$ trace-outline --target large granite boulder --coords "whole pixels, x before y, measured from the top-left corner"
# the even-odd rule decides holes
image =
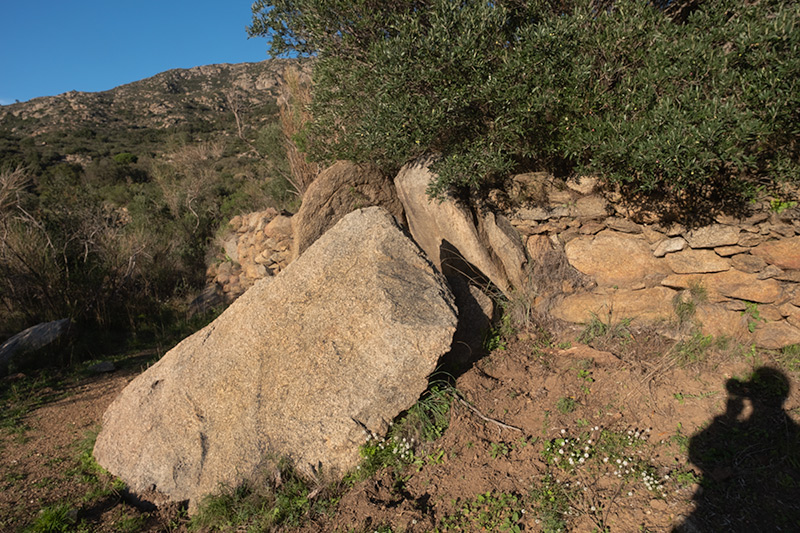
[[[456,324],[453,296],[441,276],[385,209],[374,207],[351,212],[270,282],[259,281],[207,327],[181,342],[148,370],[133,380],[107,410],[93,453],[99,464],[124,480],[138,494],[153,490],[176,502],[189,500],[190,512],[200,496],[217,490],[221,484],[235,485],[256,473],[267,457],[288,457],[302,473],[336,475],[357,466],[364,427],[380,435],[396,415],[413,405],[427,386],[428,377],[450,345]]]
[[[403,221],[403,208],[397,196],[393,182],[375,166],[366,164],[358,164],[347,161],[338,161],[323,171],[309,186],[304,194],[301,207],[292,218],[292,225],[294,229],[293,257],[296,258],[323,234],[347,214],[357,209],[372,206],[380,206],[385,208],[401,222]]]

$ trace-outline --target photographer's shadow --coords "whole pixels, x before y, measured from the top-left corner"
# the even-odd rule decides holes
[[[749,381],[729,380],[725,384],[729,394],[725,413],[717,416],[707,428],[692,437],[689,446],[689,461],[703,472],[700,487],[694,496],[697,508],[682,524],[674,529],[674,533],[715,532],[747,532],[800,531],[800,427],[784,412],[783,405],[789,391],[789,381],[783,373],[772,368],[762,367],[756,370]]]

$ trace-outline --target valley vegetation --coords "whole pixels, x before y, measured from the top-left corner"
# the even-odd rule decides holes
[[[132,344],[147,344],[165,336],[179,337],[196,328],[199,323],[189,324],[188,304],[205,284],[206,260],[218,250],[213,244],[216,232],[234,215],[271,206],[291,210],[299,204],[299,186],[293,184],[284,128],[291,129],[294,118],[289,99],[279,106],[284,71],[297,61],[277,61],[257,64],[201,67],[187,71],[172,71],[104,93],[68,93],[1,108],[0,114],[0,340],[39,322],[70,318],[74,324],[70,350],[58,349],[46,363],[67,364],[98,356],[106,349]],[[288,78],[296,85],[301,81],[299,68]]]

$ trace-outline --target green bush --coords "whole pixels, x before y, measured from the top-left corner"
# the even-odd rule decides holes
[[[305,133],[306,147],[316,160],[343,158],[374,161],[390,172],[422,153],[437,153],[439,180],[431,187],[434,193],[455,187],[475,190],[512,171],[547,169],[558,174],[576,172],[596,174],[634,193],[665,194],[686,204],[732,196],[739,201],[753,196],[757,184],[774,186],[800,176],[800,24],[798,3],[770,0],[749,4],[730,0],[709,1],[670,10],[674,17],[641,0],[596,3],[590,0],[515,0],[479,1],[423,0],[399,3],[376,0],[260,0],[254,4],[250,34],[270,36],[272,54],[316,55],[313,121]]]

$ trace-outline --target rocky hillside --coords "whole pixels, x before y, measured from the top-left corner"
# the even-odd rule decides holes
[[[72,91],[55,96],[41,97],[25,102],[0,107],[0,130],[18,135],[39,135],[64,129],[77,129],[85,127],[111,127],[123,125],[128,128],[166,128],[183,122],[196,120],[209,123],[230,108],[229,98],[231,94],[248,106],[263,106],[274,102],[274,91],[289,60],[272,60],[256,63],[224,64],[201,66],[188,69],[175,69],[106,91],[93,93]]]

